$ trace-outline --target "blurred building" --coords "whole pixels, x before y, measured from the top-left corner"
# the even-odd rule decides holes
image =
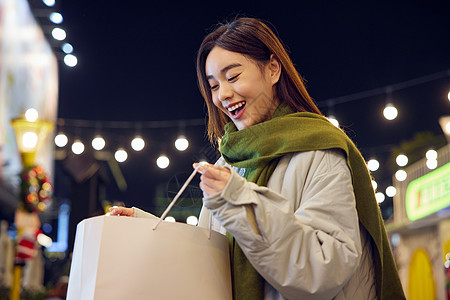
[[[427,152],[427,157],[404,169],[407,175],[406,180],[400,181],[395,178],[393,180],[397,192],[394,198],[394,214],[393,221],[386,226],[391,242],[402,283],[408,299],[432,299],[447,300],[450,294],[450,167],[450,144],[436,151]]]

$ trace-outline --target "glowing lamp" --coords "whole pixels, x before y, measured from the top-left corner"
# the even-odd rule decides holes
[[[40,147],[42,142],[51,131],[52,131],[54,127],[53,123],[47,121],[37,120],[32,122],[25,119],[13,119],[11,123],[15,133],[18,149],[21,155],[23,166],[30,166],[34,165],[35,156]]]

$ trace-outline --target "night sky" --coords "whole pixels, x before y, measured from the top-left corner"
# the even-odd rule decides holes
[[[157,3],[150,1],[65,1],[58,6],[64,18],[63,27],[78,59],[78,65],[72,69],[60,62],[59,118],[88,120],[105,121],[130,121],[137,124],[152,121],[200,119],[205,117],[205,107],[197,87],[195,69],[196,52],[202,39],[214,24],[237,15],[262,18],[273,24],[301,75],[306,79],[308,91],[326,115],[328,109],[327,100],[364,91],[380,88],[450,69],[450,1],[360,1],[355,4],[338,1],[311,1],[300,4],[289,4],[282,1],[246,1],[196,2],[192,1]],[[336,105],[334,114],[367,158],[413,137],[415,132],[428,130],[436,134],[442,134],[437,118],[450,112],[450,103],[447,98],[450,86],[450,76],[394,92],[392,98],[399,111],[399,118],[389,122],[382,117],[382,110],[386,102],[386,95],[382,94]],[[167,189],[167,183],[177,175],[191,173],[190,164],[205,154],[210,155],[204,126],[186,127],[186,134],[191,140],[191,147],[183,154],[170,149],[179,128],[155,129],[142,129],[143,136],[148,139],[149,146],[141,153],[129,152],[129,159],[120,166],[129,185],[125,193],[109,189],[106,197],[111,200],[121,200],[128,206],[138,206],[150,210],[154,209],[153,196],[157,191]],[[113,136],[113,145],[127,145],[136,130],[108,130],[104,127],[102,134]],[[174,160],[167,170],[159,170],[153,162],[161,151],[172,153]],[[82,129],[77,135],[94,136],[94,129]]]

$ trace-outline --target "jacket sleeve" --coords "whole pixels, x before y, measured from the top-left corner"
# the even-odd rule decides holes
[[[342,288],[354,273],[359,263],[361,255],[361,245],[359,233],[359,224],[355,204],[351,176],[343,154],[337,150],[313,151],[297,153],[281,159],[268,184],[270,188],[258,186],[243,179],[233,169],[231,178],[223,191],[204,199],[204,204],[227,231],[232,234],[253,266],[280,294],[289,299],[332,299]]]

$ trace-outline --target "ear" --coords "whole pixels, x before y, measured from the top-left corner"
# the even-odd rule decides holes
[[[270,74],[271,81],[274,86],[279,80],[281,75],[281,64],[278,59],[274,54],[271,54],[270,59],[268,65],[268,67]]]

